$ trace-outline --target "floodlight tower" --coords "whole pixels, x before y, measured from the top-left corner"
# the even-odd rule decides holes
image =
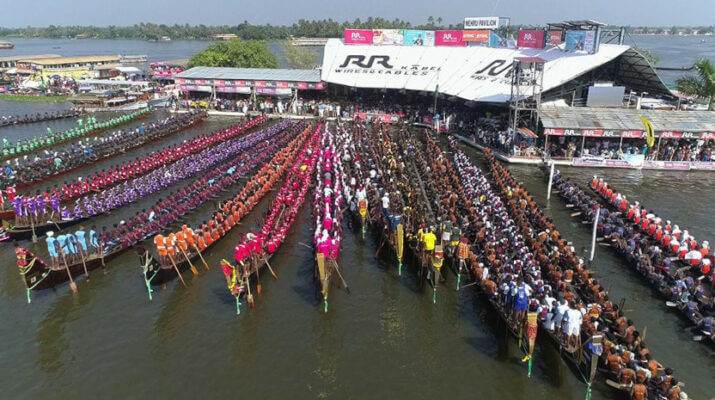
[[[539,57],[516,57],[513,62],[511,90],[510,105],[510,127],[514,133],[520,126],[535,126],[538,121],[541,102],[541,94],[543,87],[543,79],[545,60]]]

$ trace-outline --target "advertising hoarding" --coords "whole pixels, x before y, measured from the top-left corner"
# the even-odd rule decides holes
[[[549,31],[548,38],[548,43],[550,44],[557,45],[562,43],[563,41],[562,37],[563,33],[561,30],[551,30],[553,31]]]
[[[407,46],[434,46],[435,39],[434,31],[414,30],[402,30],[403,44]]]
[[[393,29],[382,29],[380,30],[373,30],[373,38],[372,43],[376,45],[403,45],[403,35],[401,30]]]
[[[464,30],[473,29],[498,29],[500,24],[500,17],[467,17],[464,21]]]
[[[373,31],[369,29],[344,29],[344,43],[349,44],[373,44]]]
[[[463,33],[463,41],[467,42],[488,43],[490,40],[490,35],[491,31],[487,30],[464,30]]]
[[[565,51],[572,52],[581,52],[591,54],[595,52],[595,31],[572,30],[570,31],[566,31],[565,42]]]
[[[517,43],[517,47],[522,48],[527,48],[540,49],[544,48],[544,30],[521,30],[518,32]]]
[[[435,46],[465,46],[466,44],[463,39],[462,32],[464,31],[458,30],[443,30],[435,32]]]

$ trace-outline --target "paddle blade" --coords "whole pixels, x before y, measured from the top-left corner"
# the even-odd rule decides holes
[[[260,294],[262,293],[262,286],[259,282],[257,285],[257,293]]]
[[[72,281],[71,283],[70,281],[70,287],[72,291],[72,292],[77,293],[78,291],[78,289],[76,283]]]
[[[197,269],[196,270],[195,266],[191,265],[190,268],[193,274],[195,275],[199,275],[199,273]]]

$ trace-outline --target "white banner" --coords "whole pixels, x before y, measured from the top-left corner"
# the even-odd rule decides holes
[[[464,21],[464,29],[498,29],[500,24],[500,17],[466,17]]]
[[[514,58],[536,56],[546,60],[543,84],[544,91],[554,88],[612,60],[628,50],[629,46],[603,45],[597,54],[575,56],[571,53],[566,53],[556,47],[545,50],[478,47],[372,46],[352,46],[343,44],[340,39],[330,39],[325,46],[321,77],[325,82],[360,88],[399,89],[433,92],[439,84],[439,92],[451,96],[456,96],[467,100],[500,103],[508,101],[511,94],[511,72]]]

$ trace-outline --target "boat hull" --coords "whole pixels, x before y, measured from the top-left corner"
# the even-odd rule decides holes
[[[39,267],[34,267],[24,276],[27,287],[36,291],[48,289],[55,287],[69,281],[69,277],[66,270],[69,269],[71,275],[74,281],[78,277],[84,275],[85,264],[88,272],[101,267],[121,253],[121,249],[114,252],[106,254],[104,258],[92,256],[86,260],[84,266],[81,262],[68,265],[67,269],[52,269],[38,258],[36,263],[39,263]],[[61,260],[59,266],[64,266]]]

